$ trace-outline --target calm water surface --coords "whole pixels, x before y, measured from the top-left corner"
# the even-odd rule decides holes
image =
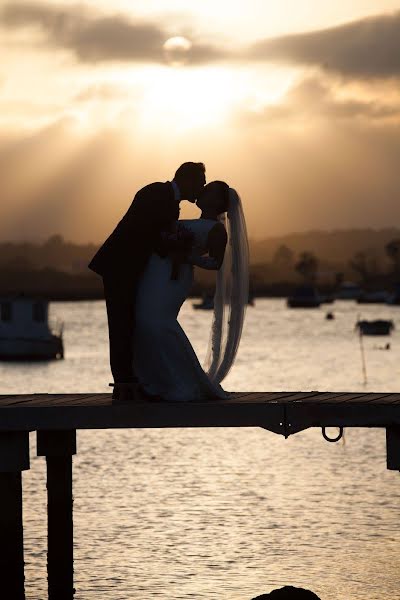
[[[384,430],[347,429],[344,443],[327,444],[318,430],[310,430],[286,439],[259,428],[188,430],[116,430],[79,432],[74,468],[75,575],[78,600],[133,600],[168,599],[246,600],[286,584],[311,588],[324,600],[400,600],[400,535],[398,526],[400,514],[400,474],[386,470]],[[229,390],[263,391],[267,390],[398,391],[400,356],[400,308],[340,302],[315,311],[287,310],[282,300],[258,300],[256,307],[249,309],[238,359],[224,386]],[[109,376],[106,316],[102,302],[52,304],[52,314],[65,320],[66,360],[53,363],[20,365],[0,364],[1,393],[61,392],[108,392]],[[31,469],[23,474],[27,600],[46,599],[46,507],[44,458],[35,458],[35,440],[32,434]],[[358,314],[365,318],[392,318],[397,328],[391,338],[364,339],[368,379],[367,387],[363,385],[359,341],[353,330]],[[200,356],[205,354],[211,314],[193,310],[189,301],[182,309],[181,322]],[[328,322],[324,317],[327,310],[333,310],[337,319]],[[390,340],[391,350],[381,349]]]

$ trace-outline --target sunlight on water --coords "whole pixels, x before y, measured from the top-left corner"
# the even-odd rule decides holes
[[[78,600],[149,600],[155,597],[165,600],[249,600],[256,595],[287,584],[309,587],[324,600],[391,600],[399,597],[399,547],[400,475],[386,470],[385,437],[383,430],[347,429],[344,443],[327,444],[318,430],[310,430],[286,439],[261,429],[91,430],[78,433],[78,453],[74,460],[75,576]],[[375,305],[364,306],[343,302],[328,306],[337,319],[325,321],[325,309],[306,311],[286,310],[283,300],[258,300],[256,307],[248,310],[243,340],[236,364],[225,383],[228,390],[264,390],[396,391],[400,359],[400,308]],[[66,359],[55,363],[18,365],[0,364],[1,393],[109,391],[107,332],[103,302],[52,304],[52,314],[65,320]],[[27,600],[46,599],[46,507],[44,458],[35,458],[35,440],[32,433],[31,469],[23,475]],[[390,338],[364,338],[368,383],[363,387],[359,341],[353,330],[359,313],[364,318],[392,318],[398,328]],[[190,301],[183,307],[181,322],[199,355],[204,357],[211,314],[192,310]],[[380,349],[390,340],[391,350]]]

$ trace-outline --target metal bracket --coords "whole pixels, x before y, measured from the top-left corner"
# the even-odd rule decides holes
[[[325,440],[328,442],[334,443],[339,441],[343,436],[344,429],[343,427],[339,427],[339,431],[338,435],[334,438],[330,438],[326,433],[326,427],[322,427],[322,434]]]

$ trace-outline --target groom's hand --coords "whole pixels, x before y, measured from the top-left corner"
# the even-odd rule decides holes
[[[193,243],[194,238],[193,233],[185,228],[183,228],[175,232],[161,232],[160,237],[162,245],[166,252],[170,254],[175,251],[186,251],[190,250]]]

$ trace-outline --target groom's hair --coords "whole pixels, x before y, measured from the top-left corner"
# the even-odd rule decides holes
[[[318,596],[309,590],[301,588],[297,588],[290,586],[286,586],[279,589],[274,590],[268,594],[264,594],[260,596],[253,598],[253,600],[316,600],[320,600]]]
[[[181,178],[189,179],[193,177],[197,177],[205,173],[205,167],[204,163],[186,162],[180,165],[175,174],[174,179]]]

